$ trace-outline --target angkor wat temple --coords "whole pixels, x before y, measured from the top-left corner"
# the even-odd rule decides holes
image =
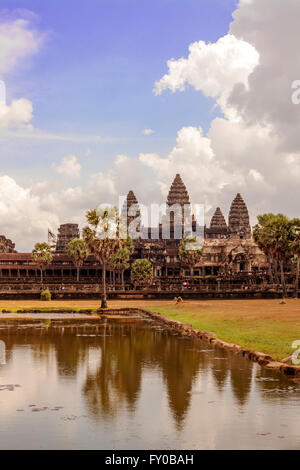
[[[211,219],[210,226],[204,226],[203,234],[204,238],[204,254],[200,263],[196,265],[193,272],[193,276],[213,276],[243,273],[251,273],[265,270],[267,265],[265,256],[252,239],[248,210],[246,205],[241,195],[237,194],[231,205],[227,224],[221,209],[218,207]],[[172,276],[184,277],[189,275],[190,271],[188,267],[183,265],[179,258],[178,251],[180,241],[174,237],[175,225],[170,213],[170,238],[166,240],[162,238],[161,224],[158,229],[159,236],[157,240],[151,238],[151,229],[146,229],[149,235],[135,242],[136,250],[134,256],[138,258],[149,258],[155,266],[155,273],[157,278],[168,278]],[[190,205],[188,192],[179,174],[177,174],[171,186],[167,199],[167,207],[178,205],[182,207]],[[133,204],[137,205],[138,201],[131,190],[127,197],[127,212]],[[195,229],[196,222],[193,217],[192,228]],[[182,215],[182,225],[184,234],[184,221]],[[131,218],[128,217],[128,224]]]
[[[181,291],[184,281],[189,280],[191,286],[195,286],[198,290],[211,288],[224,289],[233,283],[240,286],[249,285],[249,280],[256,278],[260,279],[266,274],[267,266],[266,258],[252,238],[248,210],[241,195],[237,194],[231,205],[227,222],[220,208],[216,208],[209,225],[203,227],[204,245],[204,253],[200,262],[192,270],[180,260],[179,253],[180,240],[175,236],[176,224],[172,213],[167,214],[170,218],[170,230],[168,238],[162,236],[162,223],[157,227],[147,228],[140,226],[141,236],[134,241],[135,249],[132,259],[147,258],[152,262],[154,269],[153,285],[147,290],[168,291]],[[53,260],[44,273],[44,284],[54,291],[61,292],[62,286],[64,291],[83,293],[99,292],[102,269],[91,255],[80,269],[80,282],[76,283],[76,268],[67,254],[67,247],[70,240],[80,236],[78,224],[65,224],[60,226],[53,246]],[[14,292],[38,289],[40,281],[39,270],[32,259],[31,253],[17,253],[14,249],[14,244],[2,236],[0,240],[0,289]],[[175,205],[182,208],[191,206],[188,192],[179,174],[177,174],[170,188],[165,207],[170,208]],[[128,225],[139,215],[139,204],[132,190],[127,194],[127,207],[123,208],[123,213]],[[108,269],[106,275],[110,291],[116,291],[120,288],[113,272]],[[130,269],[125,274],[126,290],[132,290],[130,279]],[[182,233],[184,236],[184,218],[182,214]],[[131,216],[131,209],[135,205],[135,216]],[[196,223],[193,217],[192,226],[194,229]]]

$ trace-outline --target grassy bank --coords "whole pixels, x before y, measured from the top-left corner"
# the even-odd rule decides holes
[[[205,331],[214,332],[220,339],[238,344],[246,348],[258,350],[270,354],[275,358],[281,359],[292,354],[293,350],[291,346],[292,342],[300,339],[300,300],[289,299],[285,305],[281,305],[278,300],[231,300],[199,301],[186,301],[181,304],[175,305],[174,301],[149,301],[137,300],[109,301],[109,307],[141,307],[161,314],[171,319],[191,324],[195,328]],[[38,301],[0,301],[0,310],[5,309],[15,312],[19,309],[30,308],[40,308],[46,311],[53,311],[57,308],[68,308],[72,310],[99,308],[99,301],[81,300],[77,301],[63,300],[46,302]]]
[[[188,301],[178,305],[170,302],[146,303],[145,308],[161,314],[171,319],[190,324],[196,329],[213,332],[222,340],[234,343],[248,349],[252,349],[267,353],[278,359],[282,359],[292,354],[293,350],[291,346],[295,340],[300,340],[300,300],[289,299],[285,305],[280,304],[278,300],[267,300],[199,301]]]

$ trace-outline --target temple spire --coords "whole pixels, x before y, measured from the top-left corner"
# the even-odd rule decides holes
[[[218,206],[211,220],[210,228],[227,228],[227,225],[225,219],[221,210]]]
[[[138,201],[133,191],[131,189],[128,193],[122,209],[122,217],[128,228],[132,221],[138,218],[138,228],[140,225],[140,221],[141,215],[139,206]]]
[[[251,229],[249,220],[249,216],[247,207],[240,193],[238,193],[232,203],[229,214],[229,230],[231,234],[235,234],[239,235],[244,238],[251,238]]]
[[[190,204],[189,196],[186,187],[181,178],[180,174],[176,174],[176,176],[170,188],[167,200],[167,206],[171,206],[175,204],[179,204],[183,206],[186,204]]]

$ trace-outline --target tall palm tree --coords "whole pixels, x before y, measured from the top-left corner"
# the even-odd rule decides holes
[[[72,240],[71,240],[68,245],[68,254],[76,267],[77,271],[77,282],[79,282],[79,277],[80,267],[81,267],[88,256],[88,251],[87,246],[84,240],[82,239],[76,238]]]
[[[117,209],[115,208],[95,209],[87,210],[86,217],[88,224],[83,230],[83,237],[90,253],[96,257],[102,268],[102,297],[101,308],[107,308],[106,277],[106,269],[109,264],[110,257],[117,252],[126,244],[126,240],[120,238],[120,232],[119,217]]]
[[[34,248],[32,251],[32,257],[35,262],[38,266],[40,270],[41,276],[41,283],[43,283],[43,272],[48,265],[52,262],[53,256],[52,252],[51,251],[51,247],[46,243],[36,243]]]

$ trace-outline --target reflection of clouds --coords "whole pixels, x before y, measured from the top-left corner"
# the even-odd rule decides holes
[[[88,351],[87,368],[88,373],[91,374],[95,374],[100,366],[101,360],[102,351],[101,350],[98,345],[98,347],[90,347]]]
[[[0,366],[6,364],[6,345],[4,341],[0,340]]]

